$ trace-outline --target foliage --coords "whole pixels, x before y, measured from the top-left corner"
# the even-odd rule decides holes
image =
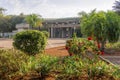
[[[90,36],[99,43],[101,43],[101,50],[104,51],[105,44],[107,40],[110,42],[114,42],[118,41],[120,33],[119,17],[117,14],[111,11],[105,12],[101,11],[97,12],[96,13],[94,9],[92,12],[87,14],[83,15],[81,19],[81,23],[80,26],[81,24],[82,33],[85,35]]]
[[[113,7],[113,10],[119,14],[120,14],[120,0],[116,0]]]
[[[13,49],[9,50],[6,50],[0,49],[0,79],[3,79],[8,78],[12,75],[16,73],[20,70],[21,66],[23,66],[23,63],[26,63],[28,61],[29,57],[25,54],[19,51]]]
[[[120,79],[120,70],[119,66],[115,66],[114,69],[113,73],[112,74],[115,78]]]
[[[9,16],[0,16],[0,32],[7,32],[11,31],[11,27],[10,18]]]
[[[16,24],[22,23],[25,17],[26,16],[22,15],[24,16],[20,15],[15,16],[17,15],[3,15],[1,16],[0,17],[0,32],[4,33],[5,32],[13,32],[11,31],[16,30],[15,25],[16,27]]]
[[[42,19],[40,18],[41,16],[35,14],[31,14],[31,15],[26,16],[25,20],[30,26],[30,28],[37,27],[43,26],[42,25]]]
[[[7,10],[1,7],[0,8],[0,15],[2,15],[4,11],[5,11]]]
[[[120,26],[119,20],[120,22],[120,17],[115,13],[111,11],[109,11],[106,13],[107,23],[108,23],[106,29],[107,38],[109,42],[113,43],[118,41],[119,39],[120,34],[118,33],[120,33],[120,29],[119,24]]]
[[[53,71],[59,73],[55,75],[57,75],[57,79],[68,80],[72,80],[70,79],[75,80],[102,80],[100,79],[105,80],[109,80],[112,79],[110,80],[120,79],[114,76],[113,75],[113,74],[116,69],[111,65],[107,64],[104,62],[98,59],[97,60],[95,59],[90,59],[89,61],[89,59],[78,56],[74,55],[76,56],[69,57],[71,56],[66,57],[58,62],[55,67]],[[116,73],[117,74],[120,72]]]
[[[24,23],[24,20],[26,16],[24,15],[20,15],[22,14],[18,15],[10,15],[11,19],[10,17],[11,30],[11,31],[16,30],[16,24]]]
[[[108,43],[106,44],[106,48],[116,49],[120,49],[120,42],[115,42],[117,43]]]
[[[73,54],[82,55],[82,56],[87,54],[88,52],[91,53],[89,52],[94,53],[98,54],[99,50],[95,44],[94,41],[91,40],[90,42],[89,40],[82,38],[74,38],[71,40],[67,40],[66,44],[66,48],[71,56],[71,54]]]
[[[12,77],[17,77],[16,80],[24,79],[26,79],[22,77],[28,77],[26,74],[34,74],[35,75],[30,75],[29,78],[29,79],[33,79],[30,77],[32,76],[35,78],[34,76],[39,74],[39,77],[36,79],[45,79],[46,76],[52,76],[56,79],[67,80],[73,79],[80,80],[90,80],[88,79],[97,80],[101,79],[104,80],[117,80],[120,78],[119,74],[120,74],[119,68],[117,67],[113,67],[112,65],[108,64],[107,64],[99,59],[94,58],[92,59],[84,58],[82,57],[77,55],[73,56],[69,56],[61,58],[49,56],[44,54],[38,54],[34,56],[29,56],[24,53],[14,49],[6,50],[1,49],[0,52],[0,79],[5,80],[12,80],[16,79]],[[22,75],[20,78],[17,76]]]
[[[56,61],[57,63],[59,59],[57,57],[53,57],[48,55],[43,54],[39,54],[41,55],[37,58],[38,63],[39,61],[37,72],[39,72],[41,75],[43,77],[49,74],[55,65]]]
[[[48,40],[49,37],[49,33],[46,31],[42,31],[45,35]]]
[[[14,37],[14,39],[13,46],[18,49],[25,52],[30,55],[35,55],[37,53],[42,52],[45,48],[47,40],[46,39],[46,35],[45,37],[44,33],[41,32],[36,30],[26,30],[28,31],[24,31],[17,33]]]
[[[59,64],[56,64],[55,69],[55,71],[59,72],[60,74],[57,75],[57,78],[59,79],[66,80],[64,79],[69,79],[73,78],[74,79],[76,77],[80,77],[86,74],[84,71],[86,66],[85,62],[83,62],[82,58],[81,58],[78,56],[74,56],[70,57],[66,57],[62,60],[57,63]],[[85,58],[84,60],[86,61]]]
[[[104,78],[104,76],[107,77],[109,77],[109,79],[112,72],[113,68],[112,70],[112,66],[106,65],[106,63],[102,61],[98,61],[97,63],[94,63],[88,66],[88,70],[86,71],[88,71],[88,75],[91,80],[93,78],[94,80],[95,77]]]

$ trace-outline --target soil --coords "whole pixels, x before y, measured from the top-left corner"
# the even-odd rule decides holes
[[[65,48],[65,46],[60,46],[62,47],[58,47],[50,48],[45,50],[45,54],[49,54],[48,55],[60,57],[67,56],[70,54],[68,52]]]
[[[65,46],[59,46],[61,47],[56,47],[47,49],[45,50],[45,54],[49,54],[48,55],[60,57],[67,56],[70,54],[68,52],[65,48]],[[104,55],[101,56],[120,56],[120,50],[118,49],[106,49]]]

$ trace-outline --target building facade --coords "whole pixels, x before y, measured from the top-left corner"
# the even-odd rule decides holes
[[[40,27],[40,30],[45,30],[49,32],[50,36],[50,38],[71,38],[74,32],[76,32],[79,36],[80,34],[80,18],[78,17],[74,18],[76,17],[72,18],[66,18],[52,19],[44,19],[43,26],[44,27]],[[29,29],[29,24],[21,23],[22,24],[18,24],[16,25],[17,31],[21,31]]]
[[[44,23],[43,24],[43,28],[47,28],[46,29],[49,33],[50,34],[50,38],[68,38],[72,37],[73,33],[75,32],[80,35],[81,35],[80,32],[80,18],[78,17],[74,18],[68,18],[54,19],[45,19]]]

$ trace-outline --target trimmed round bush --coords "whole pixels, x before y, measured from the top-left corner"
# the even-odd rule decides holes
[[[34,55],[43,51],[45,48],[47,41],[47,39],[43,32],[42,32],[35,30],[29,30],[25,31],[19,32],[14,36],[13,41],[14,39],[13,46],[19,50],[20,50],[30,55]]]
[[[47,38],[49,38],[49,33],[46,31],[42,31],[46,37]]]

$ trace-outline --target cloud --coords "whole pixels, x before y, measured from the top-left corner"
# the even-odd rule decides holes
[[[42,15],[42,17],[68,17],[77,16],[77,13],[81,11],[85,11],[88,12],[92,10],[93,9],[97,8],[97,10],[105,10],[112,9],[113,3],[116,1],[114,0],[91,0],[93,1],[89,0],[0,0],[0,5],[1,5],[0,7],[6,8],[8,11],[5,13],[10,14],[17,14],[17,15],[21,13],[27,14],[36,13]]]

